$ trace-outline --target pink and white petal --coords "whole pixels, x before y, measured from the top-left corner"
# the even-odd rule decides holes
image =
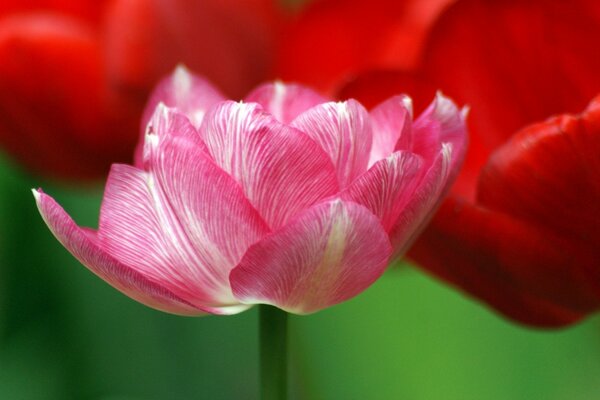
[[[40,212],[47,225],[58,240],[84,265],[95,274],[126,295],[150,307],[170,313],[182,315],[202,315],[208,313],[208,310],[195,306],[179,296],[113,257],[95,240],[95,236],[90,229],[78,227],[67,213],[50,197],[39,190],[33,192]]]
[[[211,308],[211,312],[223,314],[236,313],[248,308],[239,304],[232,295],[228,280],[229,270],[235,266],[249,245],[264,235],[267,231],[255,210],[248,204],[236,183],[211,162],[208,155],[186,139],[166,137],[162,139],[150,134],[154,139],[147,144],[156,148],[147,151],[152,158],[147,164],[152,168],[147,172],[125,166],[114,167],[108,182],[104,201],[102,207],[99,234],[103,244],[114,256],[127,261],[146,275],[163,283],[189,302]],[[234,243],[224,243],[224,238],[218,235],[225,235]],[[173,141],[182,143],[173,151]],[[225,211],[230,212],[227,218],[222,218]],[[234,256],[232,248],[241,254]],[[222,233],[214,232],[220,226]]]
[[[316,106],[301,114],[290,125],[305,133],[318,143],[324,151],[328,154],[336,169],[339,184],[341,188],[348,186],[353,180],[367,170],[372,143],[372,128],[369,114],[361,104],[352,99],[345,102],[329,102]]]
[[[452,169],[453,151],[452,144],[445,143],[432,164],[423,176],[408,202],[401,211],[399,216],[390,231],[390,239],[394,249],[393,260],[401,256],[408,249],[424,228],[432,217],[452,182],[450,178],[453,173]]]
[[[465,120],[468,109],[459,110],[455,104],[448,98],[438,92],[435,99],[431,104],[417,119],[413,124],[413,152],[421,155],[427,160],[433,161],[438,155],[442,143],[451,143],[453,151],[453,165],[462,162],[466,149],[467,140]]]
[[[144,168],[144,158],[145,138],[147,134],[153,134],[160,137],[165,136],[179,136],[184,137],[192,141],[206,151],[206,146],[202,141],[196,129],[185,115],[174,108],[169,107],[161,102],[156,107],[147,124],[146,130],[139,141],[134,155],[135,167]]]
[[[159,103],[163,103],[169,107],[175,108],[186,115],[195,127],[199,127],[207,110],[215,104],[226,99],[222,93],[207,80],[197,75],[192,74],[185,66],[179,65],[172,74],[162,80],[156,87],[152,93],[145,109],[142,119],[141,132],[145,132],[147,124]]]
[[[277,121],[269,114],[265,113],[260,105],[253,103],[222,102],[209,111],[200,130],[201,137],[218,166],[231,175],[239,184],[247,197],[270,227],[274,229],[283,225],[292,217],[321,200],[334,195],[339,191],[334,167],[327,155],[311,138],[299,131]]]
[[[311,313],[344,301],[355,296],[370,286],[386,269],[392,250],[388,237],[377,218],[366,209],[358,204],[341,200],[333,200],[316,205],[285,226],[251,247],[236,268],[231,272],[230,279],[234,294],[241,302],[251,304],[262,303],[271,304],[292,313],[303,314]]]
[[[369,163],[369,166],[380,160],[389,156],[396,150],[412,150],[412,101],[407,95],[399,95],[391,98],[374,107],[370,112],[373,129],[373,141]]]
[[[329,101],[329,100],[310,88],[297,84],[286,84],[281,82],[263,84],[251,92],[245,99],[246,102],[255,102],[259,104],[279,121],[287,125],[300,114],[317,105]]]
[[[348,187],[339,194],[342,199],[355,202],[364,206],[380,220],[386,232],[390,230],[408,203],[412,198],[415,190],[422,177],[423,160],[417,155],[403,151],[398,151],[384,159],[380,160],[365,173],[358,178]]]

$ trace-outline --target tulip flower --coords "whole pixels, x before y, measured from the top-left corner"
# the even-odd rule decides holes
[[[275,61],[278,75],[283,79],[303,82],[325,92],[334,91],[341,83],[359,73],[375,68],[397,68],[408,69],[417,65],[420,59],[424,42],[431,27],[441,12],[456,0],[312,0],[296,15],[290,23],[285,25],[277,56]]]
[[[229,95],[240,96],[268,77],[280,25],[285,17],[275,1],[267,0],[117,0],[108,2],[89,0],[3,0],[0,6],[0,146],[11,156],[32,172],[56,179],[84,180],[104,177],[112,162],[129,162],[137,139],[136,131],[147,97],[160,78],[182,61],[200,71],[219,84]]]
[[[571,324],[600,309],[599,246],[600,189],[599,126],[600,57],[594,49],[600,34],[600,8],[597,1],[579,0],[566,2],[509,0],[505,1],[461,0],[447,10],[437,22],[426,45],[421,66],[408,70],[374,70],[364,74],[343,89],[340,95],[356,97],[366,104],[374,104],[399,89],[414,92],[417,107],[438,87],[471,107],[469,123],[471,144],[464,168],[445,203],[409,254],[421,267],[486,303],[508,317],[525,324],[541,327],[553,327]]]
[[[255,304],[270,304],[292,313],[307,314],[342,302],[362,292],[384,272],[389,261],[401,255],[416,237],[456,175],[465,150],[464,112],[439,93],[428,109],[414,121],[409,97],[393,96],[368,112],[358,101],[331,102],[307,87],[279,82],[258,87],[241,102],[228,101],[205,80],[180,68],[157,87],[146,112],[144,139],[134,165],[114,164],[108,177],[97,230],[79,227],[53,199],[40,190],[33,191],[41,214],[55,236],[86,267],[123,293],[153,308],[181,315],[236,314]]]

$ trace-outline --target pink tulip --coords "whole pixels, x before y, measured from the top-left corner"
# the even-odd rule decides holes
[[[39,190],[34,192],[40,212],[57,239],[90,270],[127,295],[151,307],[171,313],[189,315],[238,313],[258,303],[272,305],[297,314],[311,313],[346,300],[365,290],[383,273],[389,262],[402,254],[427,221],[457,173],[465,150],[464,114],[447,98],[439,94],[428,109],[413,123],[410,98],[403,96],[392,97],[369,112],[357,101],[331,102],[306,87],[280,83],[266,84],[254,90],[243,102],[226,101],[208,82],[180,68],[157,87],[144,120],[145,135],[135,166],[113,164],[101,206],[98,231],[79,227],[53,199]]]

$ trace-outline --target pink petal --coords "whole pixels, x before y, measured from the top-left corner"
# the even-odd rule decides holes
[[[165,136],[179,136],[184,137],[194,142],[205,151],[207,151],[205,145],[202,141],[196,129],[185,115],[173,108],[168,107],[163,103],[159,103],[156,107],[147,124],[146,130],[136,148],[134,158],[136,167],[143,168],[144,164],[144,160],[145,134],[154,134],[160,137]]]
[[[184,66],[179,65],[172,74],[162,80],[156,87],[152,93],[148,102],[142,118],[142,133],[146,131],[146,126],[158,104],[163,103],[168,106],[175,108],[186,115],[195,127],[199,127],[207,110],[215,104],[226,99],[224,95],[207,80],[188,71]]]
[[[358,178],[339,195],[345,200],[353,201],[364,206],[379,218],[386,232],[392,227],[408,202],[412,200],[413,193],[422,176],[420,172],[424,160],[410,152],[396,152],[384,159],[380,160],[365,173]]]
[[[452,163],[452,167],[458,164],[462,163],[466,149],[466,143],[467,139],[465,122],[465,118],[468,111],[467,109],[459,110],[455,104],[448,98],[438,92],[435,99],[431,104],[419,117],[413,124],[413,137],[414,139],[413,152],[422,155],[426,159],[432,161],[438,157],[440,147],[442,143],[451,143],[453,156]],[[395,147],[399,149],[400,143]]]
[[[389,156],[396,150],[412,150],[412,102],[409,96],[400,95],[402,96],[395,96],[385,101],[374,108],[370,112],[373,129],[373,141],[369,163],[369,167],[379,160]]]
[[[392,251],[388,238],[379,221],[368,210],[357,204],[340,200],[335,200],[316,205],[279,230],[268,236],[250,248],[240,263],[229,276],[235,297],[245,303],[264,303],[271,304],[290,312],[302,314],[314,312],[346,300],[365,290],[384,272]]]
[[[59,241],[83,264],[95,274],[126,295],[152,308],[171,313],[185,315],[204,315],[207,311],[191,304],[164,287],[111,256],[97,241],[91,230],[78,227],[74,222],[54,200],[42,192],[33,190],[40,213],[48,226]]]
[[[194,304],[211,307],[210,312],[230,314],[242,311],[248,307],[240,306],[232,295],[228,279],[229,271],[235,267],[249,246],[266,234],[268,229],[258,214],[247,201],[238,185],[212,162],[207,154],[186,139],[148,135],[148,172],[125,166],[115,166],[109,178],[102,208],[99,233],[101,242],[112,254]]]
[[[255,89],[246,97],[245,101],[259,103],[264,109],[275,117],[279,121],[287,125],[300,114],[313,107],[319,104],[327,102],[328,100],[310,88],[296,84],[285,84],[281,82],[263,84]]]
[[[357,177],[367,169],[372,141],[372,129],[369,115],[362,105],[354,100],[337,103],[333,102],[325,103],[315,107],[298,116],[290,125],[304,132],[316,141],[328,154],[336,168],[339,185],[343,188],[347,186]]]
[[[390,231],[390,237],[394,251],[393,259],[401,256],[412,243],[427,224],[440,203],[451,182],[450,177],[454,172],[452,168],[453,158],[453,151],[452,144],[444,144],[439,152],[432,165],[425,173],[414,192]]]
[[[280,123],[267,113],[256,103],[245,103],[225,102],[216,106],[208,113],[200,130],[200,134],[216,163],[233,177],[241,186],[246,196],[263,217],[270,227],[277,228],[286,223],[290,218],[319,201],[338,192],[334,167],[328,157],[316,143],[301,132]]]

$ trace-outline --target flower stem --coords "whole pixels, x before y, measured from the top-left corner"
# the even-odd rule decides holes
[[[287,313],[275,307],[264,305],[260,305],[259,315],[260,365],[260,380],[261,400],[283,400],[287,399]]]

